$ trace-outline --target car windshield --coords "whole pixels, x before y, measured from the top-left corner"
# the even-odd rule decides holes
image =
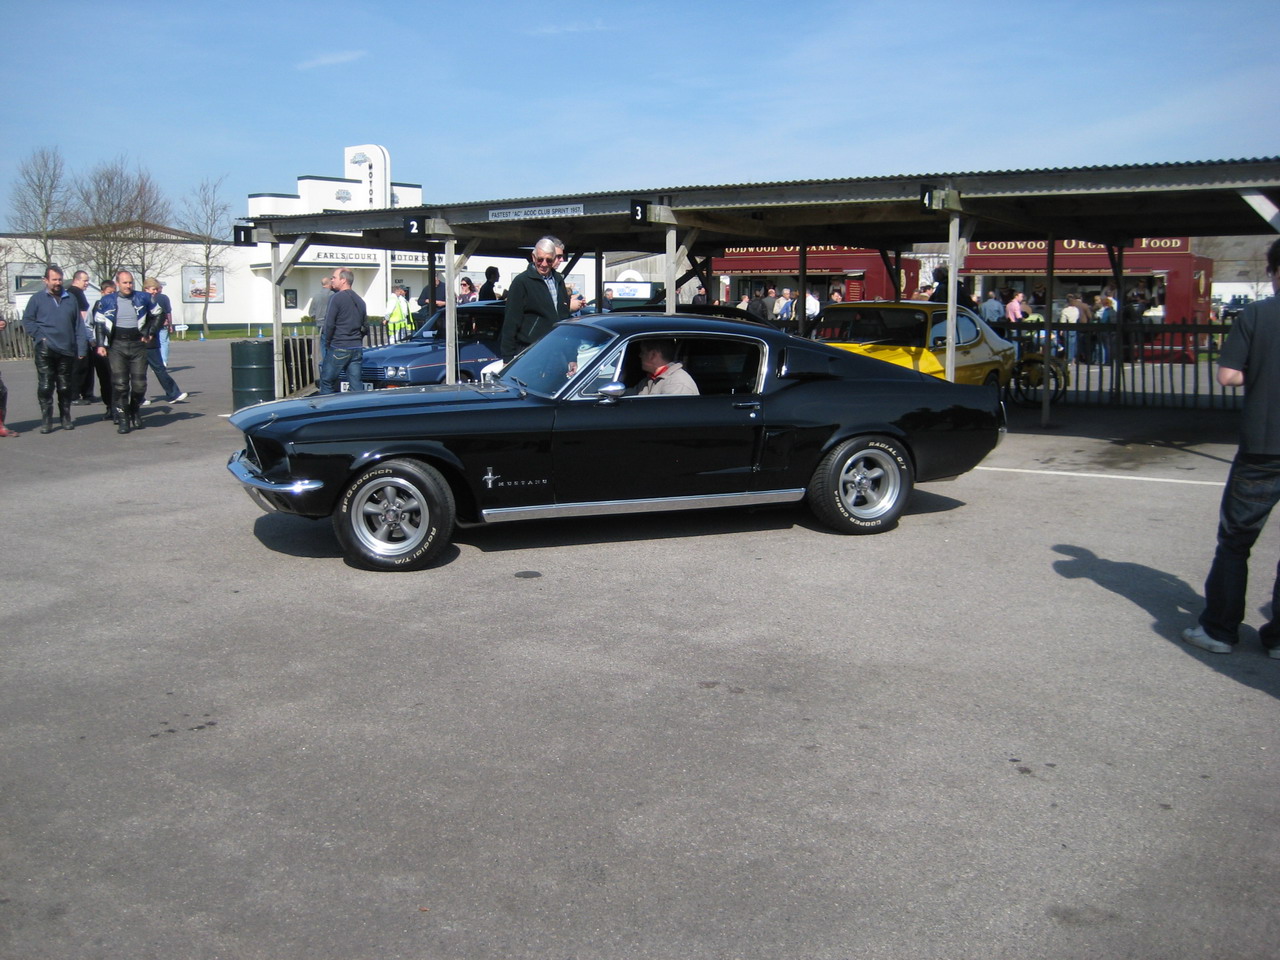
[[[928,318],[924,310],[855,307],[851,309],[828,309],[816,333],[815,339],[832,341],[912,347],[922,346]]]
[[[611,333],[585,323],[561,323],[546,336],[531,346],[502,371],[501,380],[510,383],[514,382],[531,392],[543,396],[555,396],[578,371],[582,369],[614,339]]]
[[[503,309],[495,309],[473,310],[459,309],[457,313],[457,333],[459,340],[471,340],[475,339],[496,340],[500,338],[503,319]],[[445,311],[441,309],[428,318],[408,339],[416,341],[432,341],[444,336]]]

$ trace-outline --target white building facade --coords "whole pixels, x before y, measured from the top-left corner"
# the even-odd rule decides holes
[[[186,325],[192,334],[199,329],[206,302],[210,327],[243,327],[248,334],[270,333],[273,314],[270,246],[238,247],[229,243],[219,247],[217,265],[205,276],[202,244],[180,239],[176,230],[174,241],[162,243],[161,267],[154,272],[173,303],[175,325]],[[299,330],[313,323],[326,295],[321,281],[336,268],[349,268],[355,276],[354,289],[365,301],[370,316],[385,316],[392,286],[408,287],[412,301],[429,282],[432,255],[419,251],[385,251],[316,245],[307,248],[281,285],[284,327]],[[249,195],[246,214],[251,217],[422,206],[422,185],[391,181],[389,152],[380,145],[367,144],[344,147],[342,176],[300,175],[295,193],[264,193]],[[0,302],[10,315],[20,314],[31,294],[41,289],[44,265],[23,254],[35,245],[27,238],[0,235],[6,295]],[[457,273],[481,287],[487,266],[497,266],[503,288],[528,266],[527,259],[472,257]],[[566,280],[590,298],[594,289],[595,266],[593,258],[582,258]],[[67,276],[84,265],[75,263],[64,247],[56,247],[55,257]],[[444,254],[434,254],[438,280],[444,277]],[[91,277],[91,299],[97,296],[100,277]],[[141,284],[142,272],[130,266]]]
[[[355,274],[354,289],[365,301],[371,317],[385,315],[393,286],[406,287],[413,301],[430,281],[430,257],[434,255],[438,281],[444,277],[444,255],[415,251],[384,251],[316,245],[309,247],[291,269],[282,287],[284,303],[283,322],[286,326],[312,321],[326,295],[321,283],[336,268],[346,267]],[[345,147],[343,177],[299,176],[296,194],[265,193],[248,197],[248,217],[381,209],[422,206],[422,185],[391,181],[389,152],[380,145],[367,144]],[[253,324],[271,324],[270,247],[261,244],[254,248],[238,248],[252,255],[247,265],[252,284]],[[499,282],[505,287],[529,265],[527,259],[471,257],[458,272],[458,281],[467,276],[478,289],[483,283],[487,266],[499,268]],[[594,287],[594,261],[584,257],[566,280],[581,292]]]

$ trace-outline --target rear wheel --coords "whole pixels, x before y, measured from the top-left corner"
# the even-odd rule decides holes
[[[427,566],[449,542],[454,527],[455,509],[452,493],[447,483],[435,469],[413,460],[392,460],[370,467],[357,476],[343,494],[333,515],[334,532],[351,562],[369,569],[389,571],[416,570]]]
[[[840,532],[858,534],[879,533],[893,528],[904,509],[913,486],[913,468],[905,449],[896,441],[886,437],[871,436],[852,439],[841,444],[825,456],[813,474],[807,496],[809,505],[820,521]]]

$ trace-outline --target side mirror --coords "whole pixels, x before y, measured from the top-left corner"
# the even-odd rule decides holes
[[[626,387],[624,383],[613,381],[602,386],[596,391],[600,398],[601,403],[610,404],[616,403],[618,399],[625,395]]]

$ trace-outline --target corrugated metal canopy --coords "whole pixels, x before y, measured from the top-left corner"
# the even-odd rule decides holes
[[[974,240],[1019,240],[1058,237],[1121,245],[1137,237],[1250,235],[1274,233],[1280,226],[1260,213],[1280,207],[1280,157],[1196,162],[798,181],[770,183],[680,187],[401,207],[391,209],[254,218],[256,239],[290,241],[307,235],[312,243],[405,250],[428,247],[451,236],[480,254],[521,256],[543,234],[562,237],[571,252],[664,251],[669,227],[698,230],[696,249],[706,256],[726,246],[828,244],[906,251],[915,242],[946,242],[952,208],[971,221]],[[405,238],[404,218],[421,217],[428,227],[421,241]],[[944,208],[927,210],[920,200],[926,188],[945,198]],[[650,204],[643,223],[631,219],[632,200]]]

